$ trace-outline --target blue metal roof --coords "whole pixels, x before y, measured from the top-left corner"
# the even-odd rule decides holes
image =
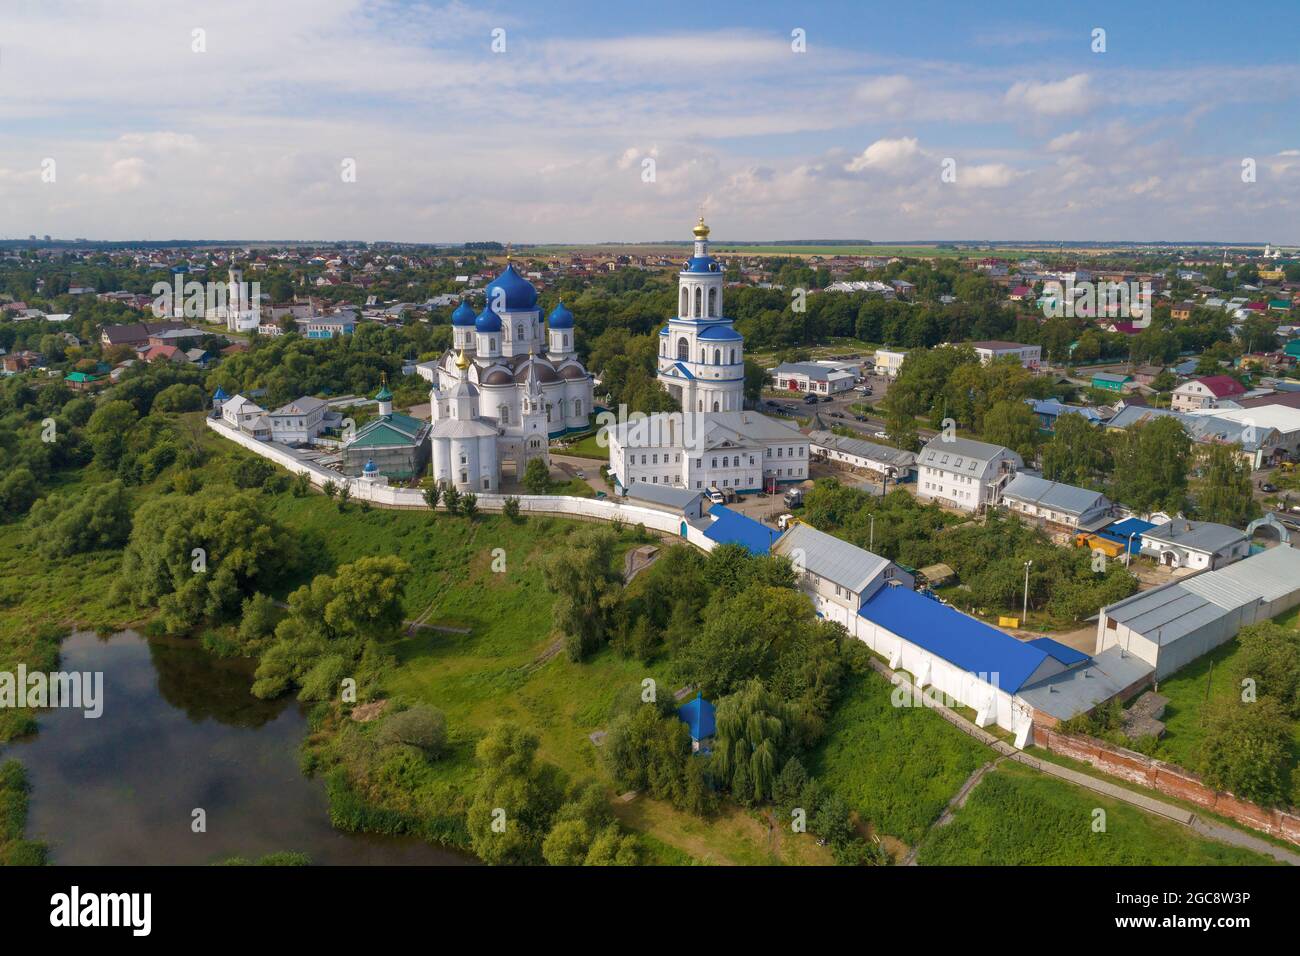
[[[860,610],[859,615],[969,673],[985,676],[986,681],[1009,693],[1016,693],[1048,657],[1048,653],[949,607],[902,586],[887,586],[878,590]]]
[[[693,273],[697,274],[702,273],[717,273],[721,272],[721,267],[717,260],[710,256],[702,256],[704,257],[693,256],[684,263],[681,271],[684,273]]]
[[[702,340],[718,341],[721,340],[734,340],[738,341],[744,338],[728,325],[715,325],[707,328],[698,333],[698,338]]]
[[[684,376],[688,379],[694,379],[695,377],[685,365],[681,362],[675,362],[674,367]]]
[[[500,316],[489,306],[476,318],[475,327],[477,332],[488,333],[500,332],[502,327]]]
[[[1111,524],[1096,532],[1099,536],[1124,545],[1134,554],[1139,553],[1141,546],[1143,534],[1156,526],[1151,523],[1135,518],[1128,518]],[[1131,533],[1133,536],[1132,541],[1128,540]]]
[[[229,396],[225,392],[219,385],[213,395],[213,401],[225,401]]]
[[[677,710],[678,718],[688,725],[693,740],[698,741],[714,736],[716,732],[715,706],[703,699],[701,695],[697,694],[697,698],[688,702]]]
[[[714,520],[704,532],[705,536],[719,544],[728,543],[740,544],[756,555],[768,553],[771,546],[780,535],[780,532],[740,513],[728,509],[725,505],[717,504],[710,509],[709,514]]]
[[[1049,638],[1044,636],[1030,640],[1028,644],[1041,649],[1049,655],[1068,667],[1091,659],[1089,655]]]

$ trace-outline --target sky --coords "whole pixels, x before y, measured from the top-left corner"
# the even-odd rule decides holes
[[[1300,242],[1300,22],[1294,2],[925,2],[611,2],[481,3],[402,0],[154,0],[0,0],[0,238],[255,239],[556,243],[684,239],[702,207],[718,241],[805,239]]]

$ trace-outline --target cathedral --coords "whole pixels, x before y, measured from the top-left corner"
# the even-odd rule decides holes
[[[561,303],[543,320],[535,288],[509,262],[503,272],[486,287],[486,307],[478,315],[465,301],[452,313],[453,346],[432,368],[431,406],[434,420],[431,435],[434,476],[464,491],[499,491],[504,466],[521,479],[528,461],[537,456],[549,463],[548,441],[570,432],[587,431],[593,407],[593,379],[576,357],[573,314]]]

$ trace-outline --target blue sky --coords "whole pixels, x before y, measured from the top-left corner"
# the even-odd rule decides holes
[[[5,1],[0,27],[0,236],[43,234],[105,238],[255,238],[552,241],[650,240],[684,236],[702,203],[719,239],[862,238],[880,241],[907,239],[1213,240],[1300,243],[1300,24],[1293,4],[1129,3],[507,3],[224,0],[220,3]],[[1105,52],[1092,51],[1095,28],[1105,30]],[[804,30],[806,50],[791,49],[794,30]]]

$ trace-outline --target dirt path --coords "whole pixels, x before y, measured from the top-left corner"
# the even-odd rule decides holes
[[[1003,758],[999,757],[977,768],[967,779],[949,802],[937,820],[927,830],[907,854],[901,864],[907,866],[915,866],[920,847],[930,831],[948,825],[954,818],[955,812],[965,805],[971,793],[985,774],[995,767]]]

